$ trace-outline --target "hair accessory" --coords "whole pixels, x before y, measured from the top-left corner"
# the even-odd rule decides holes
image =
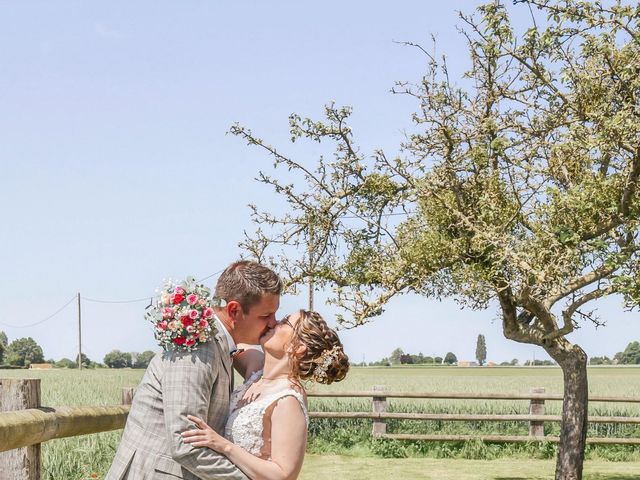
[[[341,348],[338,344],[329,350],[324,350],[321,355],[319,359],[319,363],[314,370],[313,375],[315,381],[320,382],[327,378],[327,373],[328,369],[332,362],[338,358],[338,354]]]

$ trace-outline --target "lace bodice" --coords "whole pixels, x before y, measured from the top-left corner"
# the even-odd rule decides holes
[[[260,456],[263,445],[263,418],[268,407],[281,398],[288,396],[293,396],[298,400],[304,413],[307,426],[309,422],[308,412],[302,395],[293,389],[288,388],[266,395],[239,407],[238,406],[248,388],[260,378],[262,374],[261,370],[253,374],[253,375],[233,391],[230,401],[230,411],[225,430],[225,437],[254,455]]]

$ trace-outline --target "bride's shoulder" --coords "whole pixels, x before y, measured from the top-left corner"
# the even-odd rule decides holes
[[[282,395],[275,401],[271,405],[267,413],[271,418],[272,422],[282,425],[288,425],[290,429],[296,422],[300,422],[300,426],[308,426],[309,421],[306,400],[300,393],[290,390]]]
[[[298,383],[292,382],[290,385],[290,389],[291,391],[296,393],[299,397],[303,399],[305,404],[307,404],[307,395],[306,391],[304,387]]]

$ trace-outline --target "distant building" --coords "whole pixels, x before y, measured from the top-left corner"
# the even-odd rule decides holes
[[[44,370],[51,369],[53,368],[53,364],[49,363],[36,364],[32,363],[29,367],[31,369],[39,369]]]
[[[458,361],[457,364],[458,367],[475,367],[479,366],[478,362],[474,361]]]

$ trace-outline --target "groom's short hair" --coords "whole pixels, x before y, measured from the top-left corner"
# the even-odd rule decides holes
[[[274,271],[256,262],[248,260],[242,260],[233,263],[226,268],[220,276],[217,282],[215,292],[215,297],[230,301],[235,300],[240,304],[245,312],[249,311],[251,307],[258,303],[265,294],[280,295],[283,288],[282,280]]]

